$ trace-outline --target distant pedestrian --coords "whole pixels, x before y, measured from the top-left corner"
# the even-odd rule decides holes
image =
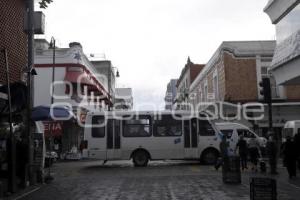
[[[278,174],[277,169],[277,146],[272,135],[270,135],[267,143],[267,147],[266,148],[269,161],[270,169],[270,173],[273,174]]]
[[[296,166],[297,158],[296,147],[295,142],[290,139],[292,138],[288,136],[285,143],[283,152],[284,160],[289,176],[289,178],[297,177],[296,176]]]
[[[241,136],[237,144],[236,149],[237,150],[239,151],[239,155],[240,157],[242,170],[247,169],[248,169],[247,164],[248,155],[248,151],[247,142],[245,141],[243,136]]]
[[[226,135],[224,135],[223,134],[222,139],[220,143],[219,148],[221,155],[221,159],[218,159],[218,160],[215,166],[215,167],[217,171],[219,167],[222,166],[224,167],[225,165],[223,164],[228,162],[228,147],[229,145],[226,139]]]
[[[259,154],[259,144],[258,140],[254,137],[251,137],[249,141],[248,147],[249,149],[250,160],[253,166],[252,167],[253,172],[254,170],[257,171],[257,167]]]

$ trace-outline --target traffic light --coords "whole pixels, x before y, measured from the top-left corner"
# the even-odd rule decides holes
[[[262,82],[261,80],[259,84],[260,88],[260,94],[264,97],[264,101],[267,103],[270,103],[272,100],[271,90],[270,79],[266,77],[264,77],[263,79],[262,77]]]

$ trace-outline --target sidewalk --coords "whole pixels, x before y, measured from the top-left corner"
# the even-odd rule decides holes
[[[250,169],[246,170],[247,171],[242,172],[242,185],[246,186],[249,190],[250,192],[250,179],[253,177],[261,177],[272,178],[276,180],[277,186],[277,196],[279,200],[298,199],[300,199],[300,172],[299,170],[297,171],[298,177],[294,179],[289,179],[289,177],[286,168],[284,167],[280,164],[277,169],[279,170],[277,170],[279,174],[277,175],[272,175],[268,172],[264,173],[258,172],[254,172]]]
[[[15,193],[3,198],[3,200],[16,200],[21,199],[21,198],[30,194],[38,190],[42,187],[44,186],[44,184],[40,184],[40,185],[29,186],[26,188]]]

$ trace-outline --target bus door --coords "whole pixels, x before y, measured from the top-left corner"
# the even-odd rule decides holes
[[[202,150],[207,149],[205,148],[211,147],[219,149],[219,141],[214,129],[208,120],[200,120],[199,118],[198,122],[199,132],[199,151],[202,152]]]
[[[120,120],[110,119],[107,122],[106,130],[107,136],[106,142],[107,150],[107,160],[120,159],[121,159],[120,140],[120,129],[121,131],[120,123],[121,125]]]
[[[154,119],[153,122],[153,138],[151,145],[153,157],[159,159],[182,159],[184,155],[183,148],[183,142],[184,144],[183,137],[182,124],[182,120],[177,120],[172,117],[172,115],[162,115],[160,119],[158,118]]]
[[[106,139],[105,128],[106,124],[105,123],[104,116],[92,116],[92,126],[90,136],[90,138],[88,138],[88,156],[91,158],[106,160],[107,159],[106,154],[106,148],[107,150],[106,143]]]
[[[197,119],[193,119],[189,120],[185,120],[183,121],[184,131],[184,154],[185,158],[198,158],[198,134],[197,123]]]

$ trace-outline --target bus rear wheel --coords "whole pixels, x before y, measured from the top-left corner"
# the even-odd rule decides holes
[[[207,149],[209,150],[206,150],[203,154],[201,158],[201,160],[204,164],[211,165],[215,164],[217,161],[218,157],[218,153],[217,151],[212,149]]]
[[[149,160],[149,156],[147,152],[140,150],[139,150],[135,152],[132,157],[133,158],[133,162],[135,167],[142,167],[147,166]]]

